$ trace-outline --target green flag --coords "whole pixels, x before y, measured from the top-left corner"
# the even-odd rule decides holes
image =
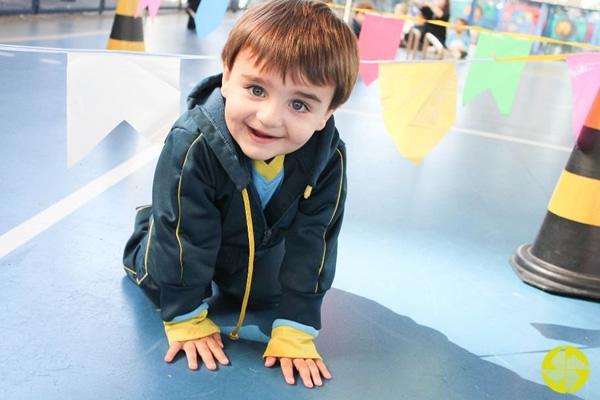
[[[463,92],[463,106],[488,88],[490,88],[500,111],[505,115],[509,114],[525,62],[519,61],[493,62],[476,62],[471,64]],[[494,54],[496,58],[525,56],[529,54],[532,45],[532,41],[482,32],[478,40],[475,59],[492,59]]]

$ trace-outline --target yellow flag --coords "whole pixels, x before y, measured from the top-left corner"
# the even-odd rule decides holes
[[[444,136],[454,123],[456,118],[457,78],[454,63],[433,62],[431,63],[383,63],[379,65],[380,98],[383,110],[385,127],[391,135],[397,147],[401,154],[415,164],[419,163],[435,146]]]

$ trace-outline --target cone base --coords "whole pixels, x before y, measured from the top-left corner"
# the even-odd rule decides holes
[[[109,38],[107,49],[112,50],[130,51],[145,52],[145,45],[143,41],[139,42],[126,41],[117,39]]]
[[[531,245],[527,244],[519,247],[516,253],[511,257],[510,261],[511,265],[515,271],[524,282],[538,288],[551,293],[596,300],[600,300],[600,276],[580,273],[569,270],[556,266],[538,258],[531,253]]]

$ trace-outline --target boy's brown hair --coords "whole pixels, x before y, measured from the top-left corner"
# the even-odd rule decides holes
[[[225,66],[231,71],[238,53],[243,50],[250,50],[256,58],[255,62],[265,72],[278,71],[284,80],[289,77],[295,82],[301,82],[304,78],[314,85],[323,86],[330,85],[334,87],[334,94],[329,109],[335,109],[344,103],[349,97],[357,77],[359,62],[358,50],[355,35],[347,24],[335,15],[324,2],[312,0],[274,0],[264,4],[250,8],[235,25],[229,36],[222,53],[222,59]]]

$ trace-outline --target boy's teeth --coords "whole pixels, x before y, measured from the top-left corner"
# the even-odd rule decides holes
[[[257,136],[266,138],[271,136],[266,135],[259,131],[255,130],[253,130],[253,133]]]

